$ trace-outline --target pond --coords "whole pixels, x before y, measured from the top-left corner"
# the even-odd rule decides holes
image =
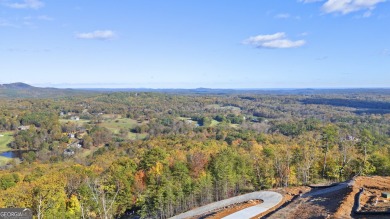
[[[8,151],[0,153],[0,156],[8,158],[17,158],[22,159],[22,155],[25,153],[30,152],[28,151]]]

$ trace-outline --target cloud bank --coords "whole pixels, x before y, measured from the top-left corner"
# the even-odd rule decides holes
[[[293,41],[287,38],[287,35],[283,32],[278,32],[278,33],[267,35],[259,35],[250,37],[242,42],[244,43],[242,44],[251,45],[252,45],[258,48],[265,48],[278,49],[295,48],[303,46],[306,42],[302,40]]]

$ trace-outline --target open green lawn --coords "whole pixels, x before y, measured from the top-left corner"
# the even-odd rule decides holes
[[[178,119],[183,121],[186,120],[191,120],[191,118],[189,117],[177,117]]]
[[[7,145],[11,142],[13,141],[13,134],[15,133],[11,132],[0,132],[0,152],[3,152],[11,150]]]
[[[121,118],[121,115],[115,114],[104,114],[100,116],[104,119],[116,119]]]
[[[91,121],[90,120],[86,120],[82,119],[78,120],[62,119],[59,120],[59,122],[64,124],[65,123],[71,122],[81,125],[87,124]]]
[[[184,121],[188,121],[192,124],[197,124],[197,121],[192,120],[192,118],[188,117],[178,117],[179,120]]]
[[[108,128],[110,130],[114,133],[117,134],[121,128],[123,128],[127,130],[129,130],[136,127],[139,123],[138,124],[137,120],[125,118],[121,118],[119,119],[111,119],[103,120],[103,122],[99,124],[99,126]]]
[[[213,119],[210,125],[210,127],[214,127],[218,125],[220,122],[218,122],[218,121]]]
[[[128,135],[128,138],[131,140],[141,140],[145,139],[148,135],[149,134],[143,133],[131,133],[131,131]]]
[[[212,105],[207,105],[206,108],[212,109],[216,109],[227,110],[238,111],[238,112],[242,110],[238,107],[232,106],[221,106],[217,104],[210,104]]]
[[[105,114],[103,121],[99,125],[100,127],[104,127],[110,130],[113,134],[118,134],[121,128],[125,129],[129,131],[137,126],[142,124],[144,123],[138,123],[137,120],[126,118],[119,118],[119,116],[112,114],[107,114],[106,116]],[[61,124],[62,123],[73,122],[81,125],[86,124],[90,122],[90,120],[83,120],[81,119],[77,121],[76,120],[60,119]],[[146,138],[147,134],[141,134],[129,133],[128,138],[133,140]],[[87,152],[85,153],[89,153],[91,152]]]
[[[4,166],[5,165],[11,161],[12,161],[12,158],[8,158],[6,157],[0,156],[0,166]]]
[[[240,125],[238,124],[230,124],[230,127],[237,128],[239,128]]]
[[[212,120],[211,125],[210,123],[210,127],[214,127],[219,125],[220,123],[220,122],[216,120]],[[239,128],[239,124],[229,124],[230,127],[235,128]]]
[[[93,148],[89,149],[83,149],[78,153],[75,155],[82,158],[84,158],[94,153],[98,148],[91,147]]]

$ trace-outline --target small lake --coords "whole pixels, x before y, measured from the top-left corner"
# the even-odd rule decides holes
[[[22,159],[22,155],[25,153],[30,152],[28,151],[8,151],[0,153],[0,156],[10,158],[17,158]]]

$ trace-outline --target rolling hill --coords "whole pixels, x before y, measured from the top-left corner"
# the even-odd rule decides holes
[[[0,98],[54,98],[68,96],[75,96],[91,94],[96,92],[82,90],[68,89],[46,88],[35,87],[27,84],[18,82],[19,83],[0,84]]]

